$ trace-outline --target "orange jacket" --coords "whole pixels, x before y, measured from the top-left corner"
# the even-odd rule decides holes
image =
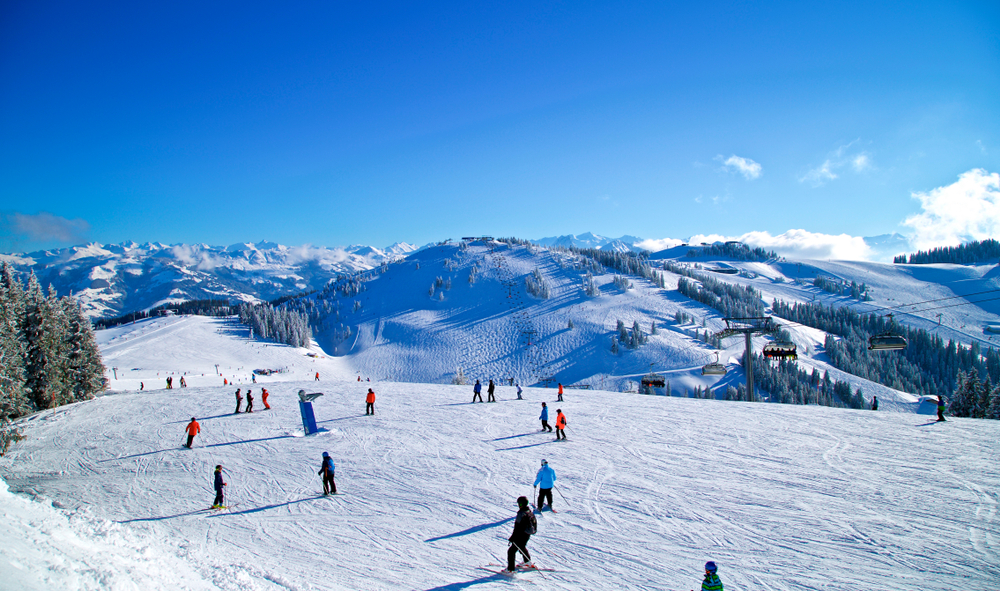
[[[561,412],[557,414],[556,421],[556,429],[565,429],[566,425],[566,416]]]
[[[366,399],[366,403],[374,403],[375,401],[375,393],[371,390],[369,389]]]
[[[562,394],[564,393],[563,389],[563,385],[560,383],[558,386],[558,394]]]
[[[196,421],[192,421],[186,426],[186,431],[189,435],[194,436],[200,433],[200,424]]]

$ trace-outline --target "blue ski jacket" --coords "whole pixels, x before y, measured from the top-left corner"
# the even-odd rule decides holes
[[[335,472],[335,466],[331,457],[327,457],[323,459],[323,461],[321,466],[321,470],[317,473],[322,475],[325,471],[329,471],[331,474]]]
[[[548,408],[547,406],[542,409],[539,419],[543,421],[547,421],[548,419]]]
[[[544,489],[552,489],[556,480],[556,474],[550,466],[544,465],[538,472],[535,479],[534,486]]]
[[[214,487],[216,491],[220,491],[226,483],[223,481],[223,477],[221,472],[215,472]]]
[[[481,393],[481,385],[478,381],[474,386],[474,393]]]

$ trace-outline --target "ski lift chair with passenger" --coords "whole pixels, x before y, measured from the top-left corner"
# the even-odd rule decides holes
[[[783,340],[769,343],[765,345],[762,352],[764,356],[769,359],[797,359],[797,348],[796,344],[790,341],[784,341]]]
[[[642,377],[641,382],[641,392],[646,394],[655,395],[666,395],[665,388],[666,383],[664,377],[658,374],[652,372]]]

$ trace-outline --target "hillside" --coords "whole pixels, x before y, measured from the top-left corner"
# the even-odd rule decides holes
[[[509,387],[498,388],[499,403],[470,405],[470,387],[392,382],[359,383],[339,360],[309,358],[304,350],[246,341],[223,320],[191,317],[144,321],[102,336],[107,357],[141,369],[208,368],[219,361],[236,367],[287,367],[289,372],[259,378],[270,391],[273,410],[233,416],[233,388],[195,382],[186,389],[123,392],[37,414],[21,422],[26,438],[0,461],[0,469],[11,490],[54,501],[54,514],[11,520],[6,543],[24,556],[46,556],[15,570],[27,590],[56,587],[101,588],[123,579],[148,589],[509,589],[689,589],[697,585],[704,560],[716,560],[727,589],[813,590],[835,588],[922,590],[934,588],[989,589],[1000,572],[996,538],[997,441],[993,422],[957,419],[938,424],[911,414],[657,397],[601,391],[568,391],[561,407],[569,417],[568,442],[537,432],[540,401],[554,402],[554,389],[529,388],[518,402]],[[505,548],[517,495],[528,494],[541,457],[558,472],[556,514],[544,512],[529,547],[537,563],[555,571],[518,575],[514,583],[477,567],[497,561]],[[314,404],[322,433],[303,438],[294,394],[299,388],[326,393]],[[202,512],[211,500],[210,473],[217,462],[226,466],[231,509],[221,513]],[[322,450],[334,455],[340,496],[322,499],[316,472]],[[185,422],[197,415],[204,430],[191,451],[180,448]],[[378,392],[376,417],[363,416],[363,394],[370,385]],[[22,515],[21,499],[0,495],[6,513]],[[39,520],[59,536],[36,535]],[[324,362],[321,382],[308,378]]]
[[[163,303],[195,299],[227,299],[235,301],[268,301],[279,297],[319,289],[337,275],[367,269],[415,250],[412,245],[397,243],[384,250],[363,246],[333,249],[307,246],[293,247],[262,241],[228,246],[144,243],[130,242],[114,245],[90,244],[57,250],[13,255],[0,255],[0,261],[6,261],[23,273],[34,272],[44,286],[52,285],[60,295],[72,295],[78,299],[85,312],[92,318],[107,318],[134,311],[149,309]]]

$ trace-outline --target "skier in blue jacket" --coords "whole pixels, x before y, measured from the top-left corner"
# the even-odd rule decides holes
[[[539,487],[537,501],[537,508],[539,512],[542,510],[544,501],[547,497],[549,509],[552,510],[552,501],[553,499],[552,492],[556,479],[556,473],[548,464],[547,460],[541,459],[541,467],[537,473],[534,483],[534,487]]]
[[[472,402],[474,403],[478,396],[479,402],[483,402],[481,395],[482,385],[477,378],[474,388],[474,394]]]
[[[224,497],[223,488],[228,484],[223,480],[222,469],[222,465],[216,465],[214,472],[214,488],[216,492],[216,496],[212,506],[213,509],[219,509],[224,507]]]
[[[336,494],[337,492],[334,478],[335,474],[335,466],[328,452],[323,452],[322,456],[323,458],[321,468],[318,474],[322,476],[324,492],[324,496],[331,493]]]
[[[546,403],[542,401],[542,409],[540,417],[542,427],[542,431],[546,431],[552,432],[552,428],[548,423],[548,409]]]

